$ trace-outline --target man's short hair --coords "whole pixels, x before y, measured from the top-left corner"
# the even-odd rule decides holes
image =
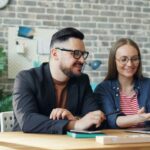
[[[84,38],[84,34],[78,30],[74,28],[70,27],[66,28],[64,28],[56,32],[52,37],[50,45],[51,49],[53,47],[54,43],[58,42],[62,42],[66,41],[70,38],[77,38],[83,40]]]

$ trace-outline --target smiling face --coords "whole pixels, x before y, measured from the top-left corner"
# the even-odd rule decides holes
[[[116,54],[116,65],[118,73],[118,77],[121,78],[133,78],[137,71],[139,67],[140,61],[138,52],[136,48],[128,44],[126,44],[122,46],[117,49]]]
[[[75,59],[73,56],[73,53],[69,51],[62,51],[58,49],[57,52],[58,50],[59,56],[59,68],[66,76],[70,77],[74,76],[78,76],[81,75],[82,68],[84,63],[85,63],[85,61],[82,55],[79,59]],[[81,50],[79,51],[83,52],[85,51],[85,47],[83,41],[79,39],[75,38],[68,38],[70,39],[66,41],[59,46],[59,48],[62,48],[70,50]]]

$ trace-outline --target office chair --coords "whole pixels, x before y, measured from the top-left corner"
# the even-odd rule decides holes
[[[0,115],[0,122],[1,132],[12,131],[14,120],[13,111],[9,111],[5,112],[1,112]]]

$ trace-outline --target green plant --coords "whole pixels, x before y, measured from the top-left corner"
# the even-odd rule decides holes
[[[6,55],[3,51],[3,49],[0,45],[0,73],[2,73],[4,71],[6,63]]]
[[[4,111],[8,111],[12,110],[12,97],[10,93],[6,92],[4,92],[4,90],[1,86],[0,91],[0,112]],[[0,74],[1,76],[4,70],[5,70],[6,62],[6,55],[3,51],[3,49],[0,45]]]
[[[8,95],[4,97],[0,100],[0,112],[7,111],[11,111],[12,109],[12,96],[10,95]]]
[[[3,89],[0,89],[0,112],[7,111],[13,110],[12,109],[12,98],[11,93],[6,92],[5,93]]]

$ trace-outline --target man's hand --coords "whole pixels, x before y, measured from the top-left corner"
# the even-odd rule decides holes
[[[48,118],[55,120],[63,119],[67,119],[71,121],[72,120],[76,120],[74,116],[73,116],[71,112],[66,109],[60,108],[55,108],[55,110],[54,108],[50,114],[50,117]]]
[[[99,110],[100,111],[96,111],[90,112],[80,119],[76,121],[74,125],[74,129],[83,130],[85,130],[89,128],[93,125],[96,125],[96,128],[100,126],[102,122],[106,119],[103,112]]]

